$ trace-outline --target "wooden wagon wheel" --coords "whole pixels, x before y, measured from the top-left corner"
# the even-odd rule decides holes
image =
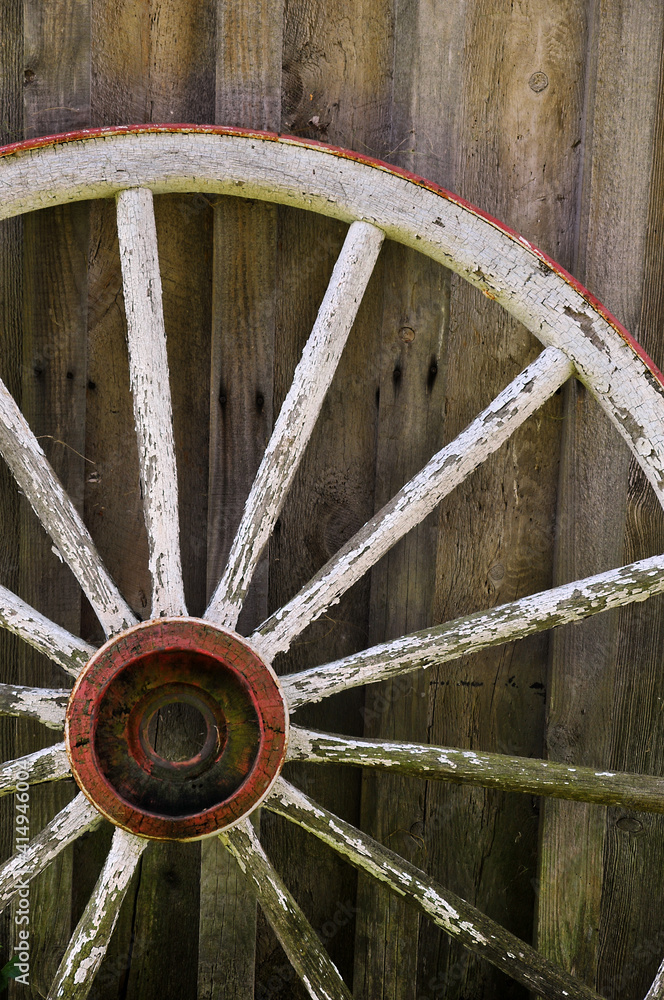
[[[127,886],[149,839],[192,839],[217,834],[255,885],[260,904],[311,996],[330,999],[351,996],[308,922],[266,857],[248,817],[260,803],[317,836],[353,864],[413,903],[463,944],[542,996],[588,998],[597,994],[398,856],[326,810],[278,776],[284,760],[332,761],[548,795],[664,811],[663,779],[436,747],[355,739],[289,727],[289,716],[300,706],[357,685],[374,683],[664,591],[664,556],[655,557],[394,640],[340,660],[277,679],[270,662],[500,445],[573,374],[589,388],[620,432],[664,504],[664,387],[661,374],[625,330],[576,281],[515,233],[433,184],[388,166],[322,144],[233,129],[168,126],[94,130],[23,143],[0,150],[0,218],[82,199],[116,197],[131,377],[152,582],[151,618],[139,624],[107,572],[86,529],[12,397],[0,383],[0,449],[22,491],[89,600],[108,639],[99,651],[58,626],[3,587],[0,591],[0,622],[78,679],[72,692],[0,685],[0,711],[65,728],[65,742],[3,765],[0,791],[20,795],[29,784],[75,776],[82,792],[0,869],[0,896],[4,906],[65,847],[108,816],[117,826],[102,873],[59,967],[49,997],[85,998],[107,948]],[[152,193],[176,191],[236,194],[320,212],[350,224],[339,259],[257,474],[225,569],[203,619],[187,617],[180,559],[176,465]],[[545,349],[456,439],[439,451],[293,598],[246,639],[233,632],[251,579],[301,459],[385,236],[418,250],[457,272],[505,307],[540,339]],[[193,704],[203,717],[205,737],[198,753],[187,761],[163,760],[150,742],[149,720],[169,700]]]

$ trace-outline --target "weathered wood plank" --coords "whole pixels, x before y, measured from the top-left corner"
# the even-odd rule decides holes
[[[201,845],[201,916],[199,946],[199,993],[206,1000],[211,1000],[215,996],[211,991],[214,983],[219,981],[221,973],[227,970],[229,989],[245,991],[247,997],[254,997],[254,960],[256,937],[256,901],[247,894],[244,877],[235,860],[230,857],[218,838],[208,838]]]
[[[443,439],[446,329],[449,301],[449,273],[412,251],[391,245],[386,253],[376,474],[376,511],[435,453]],[[359,878],[355,966],[355,991],[367,996],[414,997],[417,989],[419,914],[372,879]],[[432,624],[432,603],[435,581],[437,518],[433,514],[416,527],[374,567],[371,574],[370,643],[383,640]],[[423,801],[420,784],[395,776],[363,771],[361,827],[380,840],[421,821]],[[366,735],[426,739],[428,676],[413,677],[407,692],[389,683],[365,696],[364,731]],[[400,836],[399,847],[413,861],[421,842]],[[398,144],[398,130],[393,128],[391,150]],[[390,705],[389,712],[373,710],[377,705]]]
[[[0,327],[2,342],[0,354],[0,377],[15,398],[21,398],[23,266],[22,253],[23,222],[21,218],[0,223]],[[20,141],[24,137],[23,120],[23,0],[9,0],[2,7],[2,30],[0,34],[0,144]],[[12,476],[3,461],[0,470],[0,581],[15,592],[19,585],[19,496]],[[3,666],[1,680],[15,682],[20,639],[3,628],[0,632],[0,662]],[[13,850],[13,803],[8,800],[0,806],[0,858],[6,858]],[[0,720],[0,760],[11,759],[15,753],[16,724],[13,719]],[[11,913],[7,908],[0,919],[0,947],[3,953],[10,953],[14,928]]]
[[[570,269],[572,262],[583,94],[587,3],[568,0],[552,5],[545,1],[465,0],[450,7],[439,3],[437,17],[451,21],[440,63],[450,62],[450,84],[437,110],[445,144],[446,185],[518,231]],[[434,621],[445,621],[550,587],[560,430],[560,399],[555,399],[441,506]],[[426,844],[427,871],[520,936],[531,939],[538,819],[530,801],[495,792],[436,783],[428,786],[424,827],[416,830]],[[452,677],[444,665],[430,674],[429,737],[433,743],[541,757],[547,638],[543,635],[460,660]],[[532,356],[533,342],[524,329],[467,286],[452,279],[447,377],[446,438],[462,427],[478,406]],[[449,943],[431,923],[422,925],[418,989],[425,994],[445,993],[451,1000],[524,996],[522,989]],[[435,16],[418,4],[423,31],[431,34]],[[428,148],[423,136],[417,148]]]
[[[292,785],[280,778],[265,803],[267,808],[299,825],[338,852],[352,864],[386,885],[394,892],[406,898],[465,947],[500,968],[510,976],[541,996],[561,999],[567,997],[577,1000],[597,1000],[597,994],[545,959],[531,947],[453,893],[443,888],[423,872],[359,830],[318,805]]]
[[[274,279],[276,263],[277,212],[275,207],[234,199],[221,199],[215,204],[212,339],[210,386],[210,468],[208,514],[208,592],[212,596],[222,575],[242,517],[242,512],[272,430],[273,420],[272,390],[274,342]],[[256,571],[239,625],[242,632],[252,628],[266,614],[267,590],[267,563],[264,559]]]
[[[273,379],[277,244],[277,208],[239,199],[220,199],[214,207],[212,342],[210,373],[210,451],[207,523],[207,597],[209,601],[224,571],[245,504],[273,427]],[[214,122],[279,131],[281,120],[283,5],[260,0],[228,3],[217,0],[214,5],[216,17],[215,93]],[[245,895],[242,876],[233,857],[215,839],[202,847],[198,990],[201,1000],[212,1000],[222,989],[228,1000],[253,1000],[257,912],[255,900]],[[240,620],[240,631],[251,630],[267,614],[268,556],[259,563]]]
[[[124,299],[129,352],[130,377],[141,468],[141,484],[148,537],[149,567],[152,583],[150,617],[186,615],[180,548],[178,491],[170,384],[163,310],[162,290],[152,192],[147,188],[133,188],[119,194],[117,198],[118,237],[123,277]]]
[[[279,520],[271,545],[270,611],[289,599],[375,510],[373,498],[377,409],[375,396],[379,384],[383,257],[382,253],[301,466]],[[308,138],[326,140],[380,156],[389,141],[388,105],[392,49],[390,2],[361,0],[351,5],[334,0],[314,4],[297,0],[285,6],[284,26],[282,131]],[[276,401],[283,399],[293,370],[323,294],[345,230],[305,213],[281,212],[280,221],[279,299],[277,321]],[[352,978],[356,874],[331,854],[308,843],[301,830],[273,822],[267,813],[264,818],[266,848],[314,927],[324,936],[326,946],[347,982]],[[315,625],[278,665],[282,673],[351,652],[365,643],[368,620],[369,585],[366,579]],[[359,782],[338,771],[297,765],[299,778],[323,801],[332,802],[345,818],[359,820]],[[268,937],[259,939],[261,986],[279,996],[304,997],[303,989],[283,976],[287,961]],[[309,722],[362,731],[361,698],[359,691],[310,713]],[[302,856],[307,861],[295,872],[289,859]]]
[[[20,405],[40,447],[24,457],[35,471],[47,472],[40,521],[51,506],[51,524],[61,521],[50,539],[36,523],[26,501],[22,501],[20,582],[16,592],[40,612],[74,635],[81,635],[81,587],[89,594],[108,635],[133,618],[102,566],[86,531],[82,531],[83,483],[87,472],[85,408],[86,365],[88,205],[77,205],[31,215],[24,220],[23,381]],[[30,138],[90,124],[89,0],[70,0],[48,5],[29,0],[24,4],[23,81],[25,135]],[[32,937],[30,995],[45,995],[71,931],[72,850],[64,851],[31,886]],[[70,799],[74,790],[70,783],[57,782],[36,787],[30,797],[31,831],[39,831]],[[52,687],[62,682],[60,670],[24,644],[20,654],[18,682]],[[37,723],[21,724],[14,757],[33,751],[50,741]],[[48,471],[38,453],[42,450],[67,495],[49,481]],[[35,483],[20,486],[33,504]],[[69,560],[74,576],[60,560]]]
[[[313,430],[376,262],[384,237],[382,232],[369,224],[357,222],[351,225],[322,302],[311,334],[305,345],[290,388],[283,403],[260,467],[253,482],[240,525],[229,554],[227,566],[204,616],[225,627],[235,627],[255,569],[268,541]]]
[[[313,1000],[352,1000],[351,995],[340,976],[336,966],[332,963],[311,926],[293,897],[275,871],[268,859],[249,819],[239,825],[219,835],[221,841],[231,853],[246,876],[254,885],[261,907],[293,966]]]
[[[48,1000],[85,1000],[93,986],[94,980],[105,954],[119,915],[121,905],[148,841],[120,829],[116,829],[109,854],[95,889],[71,939],[48,994]]]
[[[395,543],[433,511],[441,500],[465,479],[490,455],[570,377],[573,364],[557,348],[548,348],[529,366],[453,441],[439,452],[333,557],[293,599],[259,627],[251,638],[269,658],[288,648],[293,640],[369,570]]]
[[[640,997],[656,971],[661,956],[664,931],[661,920],[653,922],[647,900],[664,890],[661,884],[641,872],[661,874],[663,825],[657,817],[647,818],[639,830],[639,819],[622,811],[610,811],[604,869],[604,906],[606,946],[599,942],[603,959],[599,967],[599,982],[604,991],[617,982],[622,992]],[[664,773],[660,740],[653,744],[648,730],[658,728],[656,708],[663,698],[661,665],[662,605],[660,599],[649,603],[640,614],[621,613],[618,664],[630,664],[631,670],[621,677],[616,690],[612,760],[620,766],[658,775]],[[659,236],[664,209],[664,56],[661,52],[659,81],[652,146],[648,215],[645,227],[642,292],[637,330],[639,341],[652,351],[660,364],[664,363],[662,333],[664,316],[661,279],[662,242]],[[625,550],[629,558],[664,550],[664,525],[658,505],[652,503],[651,493],[632,459],[628,481]],[[663,989],[660,975],[650,987]],[[625,828],[644,834],[635,840]],[[649,942],[643,958],[638,945]],[[630,929],[629,941],[622,931],[626,924]],[[654,8],[655,18],[661,13]]]
[[[376,461],[376,511],[429,460],[444,440],[447,343],[451,273],[413,251],[389,244],[386,250]],[[445,185],[450,180],[449,157],[455,152],[449,138],[454,107],[449,107],[448,92],[458,93],[458,62],[450,51],[452,39],[462,30],[463,17],[453,4],[413,4],[398,0],[393,4],[394,40],[392,95],[389,104],[390,137],[386,160]],[[372,879],[359,878],[354,987],[358,995],[403,1000],[417,996],[418,939],[421,920],[417,912]],[[433,624],[432,609],[436,575],[437,519],[433,514],[406,536],[371,571],[370,645]],[[361,828],[395,847],[412,861],[418,859],[424,842],[404,831],[422,828],[424,801],[421,784],[403,777],[363,771]],[[364,727],[365,735],[427,740],[428,674],[410,677],[406,691],[402,683],[387,682],[365,694]]]
[[[220,124],[278,131],[281,118],[281,81],[283,13],[267,0],[249,0],[240,4],[216,3],[217,46],[216,51],[217,67],[215,121]]]
[[[208,588],[211,595],[223,572],[247,497],[273,427],[272,393],[277,216],[274,207],[225,199],[215,206],[213,329],[211,384],[210,491],[208,513]],[[283,10],[262,0],[252,0],[244,5],[216,3],[217,33],[215,119],[216,123],[278,131],[280,126]],[[267,599],[266,564],[262,564],[262,580],[257,580],[245,616],[254,623],[262,613]]]
[[[57,6],[46,6],[36,0],[26,0],[24,7],[24,19],[23,64],[25,133],[28,138],[87,127],[90,123],[90,5],[88,0],[61,0]]]
[[[196,998],[197,943],[199,900],[200,843],[185,844],[172,842],[168,844],[153,844],[141,863],[140,882],[133,904],[133,942],[127,978],[127,995],[139,998],[165,996],[175,983],[182,998]],[[119,985],[108,982],[107,989],[114,985],[116,994]],[[169,918],[163,926],[167,913]]]
[[[462,657],[494,645],[498,645],[631,603],[646,601],[664,588],[664,556],[655,556],[632,564],[498,606],[486,612],[478,612],[351,655],[341,660],[283,678],[282,683],[287,701],[292,710],[309,701],[314,701],[346,689]]]
[[[664,57],[660,61],[660,81],[650,185],[650,197],[646,230],[648,234],[644,255],[644,277],[638,340],[662,362],[663,352],[661,331],[664,327],[664,298],[661,277],[664,260],[664,245],[657,236],[664,223]],[[627,702],[619,717],[616,743],[621,746],[620,760],[639,761],[638,767],[652,775],[662,773],[661,759],[653,759],[651,742],[648,738],[647,726],[634,726],[631,721],[644,705],[651,706],[651,687],[643,684],[640,668],[633,681],[633,691],[623,684]],[[637,550],[642,545],[661,551],[664,546],[659,510],[655,515],[649,491],[632,464],[628,494],[628,550]],[[652,933],[648,906],[632,905],[630,893],[624,893],[623,898],[631,910],[630,919],[641,922],[640,936],[644,939]],[[643,984],[652,975],[663,950],[656,934],[646,960],[640,968],[638,979]],[[656,828],[645,849],[649,856],[645,862],[648,871],[655,871],[660,863],[659,854],[662,833]],[[660,962],[644,1000],[661,1000],[664,995],[664,962]],[[639,668],[644,661],[648,664],[647,673],[658,679],[661,675],[656,665],[660,650],[640,649]],[[648,627],[654,637],[661,635],[661,609],[654,603],[648,610]],[[636,621],[627,635],[627,643],[640,646],[643,640],[642,621]],[[608,877],[624,887],[626,879],[622,863],[608,868]],[[649,878],[634,894],[640,898],[642,892],[652,893],[652,887]],[[631,861],[631,851],[622,850],[619,861]],[[655,700],[664,696],[653,692]]]
[[[640,339],[650,305],[643,297],[648,242],[660,242],[649,226],[649,190],[654,180],[653,157],[662,158],[656,129],[661,109],[660,80],[664,20],[661,5],[649,2],[638,6],[618,2],[595,13],[589,38],[586,125],[583,141],[583,182],[580,194],[575,272]],[[622,810],[603,811],[547,801],[543,814],[537,937],[544,952],[600,990],[622,998],[642,997],[655,973],[662,946],[641,950],[642,942],[661,940],[664,924],[642,897],[641,873],[647,871],[648,893],[662,893],[662,826],[657,817],[644,818],[637,839],[625,832],[634,821]],[[648,717],[652,706],[664,695],[661,684],[661,645],[652,638],[661,635],[661,604],[659,599],[632,613],[622,612],[553,635],[546,742],[550,759],[594,766],[597,762],[622,769],[661,772],[662,758],[658,743],[650,741]],[[664,530],[639,477],[630,472],[630,461],[583,388],[576,388],[568,391],[556,545],[556,579],[561,582],[623,561],[663,550]],[[650,342],[662,362],[660,329]]]
[[[173,411],[173,428],[178,478],[180,543],[185,597],[192,614],[202,614],[206,599],[205,582],[209,401],[211,210],[205,196],[154,198]],[[151,588],[128,373],[119,261],[112,206],[95,207],[91,285],[91,379],[95,387],[89,393],[88,421],[95,444],[98,479],[88,484],[87,504],[96,539],[132,607],[145,616]],[[121,121],[176,121],[209,122],[214,120],[215,58],[215,4],[210,0],[178,0],[138,6],[133,0],[99,0],[92,9],[93,124],[108,125]],[[159,844],[143,860],[139,877],[130,887],[95,988],[102,1000],[115,1000],[119,996],[151,1000],[175,991],[184,1000],[196,998],[199,845]],[[96,847],[96,865],[100,865],[105,842]],[[82,869],[92,867],[81,857]]]

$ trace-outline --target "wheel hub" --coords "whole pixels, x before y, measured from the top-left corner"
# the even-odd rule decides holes
[[[241,637],[194,618],[165,618],[138,625],[108,642],[93,656],[75,684],[68,704],[65,733],[66,745],[74,777],[88,798],[111,822],[146,838],[192,841],[210,835],[233,824],[253,810],[266,795],[280,771],[285,755],[288,714],[277,677]],[[194,728],[186,751],[165,749],[156,734],[172,706],[185,705]]]

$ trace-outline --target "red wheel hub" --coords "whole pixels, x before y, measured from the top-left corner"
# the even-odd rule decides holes
[[[277,677],[241,637],[194,618],[157,619],[130,629],[99,648],[77,680],[68,703],[65,733],[67,751],[75,778],[87,797],[111,822],[139,835],[156,839],[193,840],[208,836],[238,821],[260,804],[278,775],[285,756],[288,714]],[[155,750],[153,734],[157,713],[175,703],[188,705],[199,713],[201,735],[197,751],[186,760],[170,759]]]

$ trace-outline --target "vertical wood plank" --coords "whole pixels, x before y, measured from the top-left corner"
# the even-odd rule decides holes
[[[273,609],[289,597],[373,514],[377,392],[379,386],[383,267],[380,259],[275,533],[270,566],[270,602]],[[288,3],[284,27],[283,130],[381,155],[389,149],[388,123],[392,45],[390,4],[361,2],[351,6],[329,0],[316,6],[304,2]],[[345,235],[345,227],[301,212],[280,213],[279,295],[275,360],[275,410],[283,399]],[[268,852],[348,983],[352,982],[356,877],[338,858],[316,848],[300,831],[267,814],[262,817]],[[279,672],[302,668],[362,647],[368,643],[369,582],[367,578],[307,632],[278,663]],[[295,782],[354,822],[359,819],[359,776],[300,765],[292,769]],[[273,938],[263,929],[258,942],[257,995],[301,998],[305,994],[289,973],[288,964]],[[354,693],[302,712],[302,721],[351,733],[362,732],[362,693]]]
[[[24,258],[22,407],[52,464],[77,507],[82,511],[85,468],[85,419],[88,207],[82,204],[35,214],[24,219]],[[25,136],[31,137],[79,127],[90,122],[89,0],[70,0],[54,6],[25,0],[24,7],[23,79]],[[71,574],[54,555],[51,542],[25,503],[21,505],[21,544],[19,592],[44,613],[77,634],[81,623],[81,592]],[[70,936],[69,900],[72,894],[72,852],[70,848],[38,879],[30,892],[33,940],[30,987],[32,996],[45,995]],[[31,829],[35,833],[70,799],[74,789],[68,782],[62,787],[45,785],[31,796]],[[62,684],[62,675],[51,664],[23,647],[19,653],[19,683]],[[16,752],[21,755],[44,745],[44,728],[37,725],[19,730]]]
[[[210,471],[209,484],[207,586],[210,597],[221,576],[253,480],[273,426],[273,369],[277,235],[277,207],[230,197],[217,201],[214,213],[214,252],[210,405]],[[215,121],[220,124],[278,131],[280,126],[283,6],[263,0],[217,0],[217,29]],[[216,838],[203,845],[201,877],[199,996],[212,999],[222,990],[228,1000],[253,999],[257,904],[247,891],[237,863]],[[244,634],[267,615],[268,559],[261,559],[237,627]]]
[[[661,361],[660,303],[661,263],[656,219],[661,218],[661,72],[663,12],[658,3],[592,5],[594,21],[589,48],[584,166],[576,273]],[[642,895],[660,892],[662,824],[618,810],[557,808],[547,803],[543,815],[538,930],[540,948],[608,996],[641,997],[653,978],[661,957],[664,927]],[[650,714],[661,698],[661,601],[655,600],[638,613],[626,612],[556,634],[551,646],[547,747],[551,758],[662,773],[657,719]],[[663,520],[639,474],[586,393],[578,386],[568,392],[556,554],[557,583],[662,549]]]
[[[507,223],[569,267],[572,258],[585,36],[585,3],[573,0],[553,6],[539,0],[493,3],[478,1],[456,5],[455,15],[463,25],[463,38],[456,37],[440,63],[458,65],[460,87],[447,89],[439,120],[455,122],[454,134],[445,137],[454,147],[452,189]],[[550,585],[560,426],[560,400],[555,398],[441,506],[434,618],[438,621],[522,596]],[[428,868],[435,878],[524,939],[531,939],[538,819],[528,798],[453,786],[430,785],[426,792],[423,831]],[[430,676],[429,732],[432,743],[536,756],[541,746],[547,636],[463,659],[451,681],[444,666]],[[540,350],[530,334],[474,290],[452,278],[445,439],[449,439]],[[458,948],[428,924],[422,926],[418,981],[419,994],[465,997],[523,996],[521,988]]]
[[[23,287],[22,260],[22,244],[23,224],[21,219],[4,220],[0,225],[0,376],[16,399],[21,400],[21,367],[23,326],[22,313]],[[21,140],[23,133],[23,0],[12,0],[2,6],[2,30],[0,34],[0,144]],[[0,582],[15,592],[19,585],[19,532],[20,528],[19,497],[14,480],[3,462],[0,468]],[[18,638],[3,630],[0,636],[0,661],[4,681],[17,682],[16,667],[20,645]],[[12,853],[14,844],[14,804],[9,798],[0,804],[0,857],[4,860]],[[14,759],[17,722],[4,718],[0,722],[0,751],[3,760]],[[9,954],[13,935],[11,911],[7,908],[0,919],[0,948],[3,954]]]
[[[377,439],[375,509],[379,508],[440,449],[443,437],[450,283],[450,273],[415,253],[396,246],[386,247]],[[432,9],[430,22],[419,5],[394,3],[394,72],[390,111],[389,161],[446,185],[450,179],[451,128],[440,129],[441,104],[461,67],[450,56],[458,45],[459,21]],[[420,915],[375,881],[359,877],[354,986],[357,996],[408,999],[416,997]],[[371,572],[370,643],[380,642],[432,624],[438,523],[435,513],[396,546]],[[362,777],[362,828],[412,862],[427,867],[422,838],[426,783],[364,770]],[[427,741],[427,700],[430,679],[423,674],[368,688],[363,713],[366,736]]]
[[[208,378],[210,343],[211,208],[207,199],[197,195],[157,197],[155,207],[173,409],[180,502],[180,525],[185,593],[191,614],[201,614],[205,604],[205,581],[208,456]],[[113,206],[95,205],[91,246],[91,299],[89,404],[90,454],[96,464],[87,484],[86,508],[95,539],[129,602],[142,618],[149,612],[147,552],[138,481],[137,453],[129,393],[121,284]],[[104,0],[93,7],[93,124],[104,125],[127,121],[158,122],[210,122],[214,113],[214,5],[207,1],[164,3],[159,0],[143,4]],[[200,845],[154,844],[142,859],[139,875],[129,890],[99,980],[99,997],[160,997],[176,991],[183,1000],[196,997]]]

